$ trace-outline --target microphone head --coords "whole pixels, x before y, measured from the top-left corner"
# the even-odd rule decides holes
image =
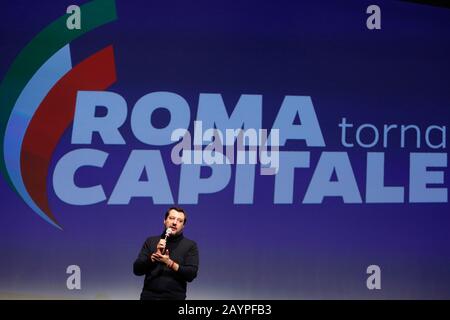
[[[166,236],[168,236],[172,233],[172,229],[171,228],[167,228],[166,230],[166,234],[165,232]]]

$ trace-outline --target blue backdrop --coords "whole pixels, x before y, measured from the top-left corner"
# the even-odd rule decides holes
[[[144,279],[132,275],[132,265],[146,236],[161,233],[163,216],[170,203],[155,204],[150,196],[132,197],[128,204],[112,204],[107,202],[133,149],[159,151],[174,201],[189,213],[185,235],[198,243],[200,254],[199,277],[188,286],[188,299],[279,299],[368,298],[425,299],[450,298],[450,220],[448,200],[447,132],[450,116],[450,9],[396,1],[375,1],[381,10],[381,30],[368,30],[366,23],[371,14],[365,11],[373,1],[136,1],[116,0],[117,19],[77,38],[70,45],[73,66],[108,45],[113,45],[117,80],[108,90],[120,94],[127,103],[128,115],[119,130],[126,144],[108,145],[95,133],[90,144],[72,143],[72,125],[65,131],[52,155],[47,180],[48,203],[62,230],[48,223],[33,211],[9,185],[4,176],[0,181],[1,212],[0,217],[0,298],[35,298],[138,299]],[[279,150],[308,153],[309,166],[296,169],[291,179],[280,180],[277,191],[276,175],[260,175],[257,164],[254,179],[237,181],[241,188],[254,188],[252,203],[235,203],[237,165],[230,165],[231,175],[219,192],[200,194],[197,203],[179,202],[180,186],[180,167],[171,161],[170,154],[174,144],[162,146],[145,144],[134,136],[130,123],[133,106],[143,95],[160,91],[173,93],[185,99],[190,109],[189,130],[192,134],[201,94],[219,93],[230,116],[242,95],[260,95],[262,99],[262,128],[271,129],[286,96],[307,96],[311,99],[324,141],[324,146],[310,146],[302,139],[291,139]],[[45,27],[64,14],[72,1],[12,1],[2,4],[0,24],[0,80],[4,77],[21,50]],[[91,205],[72,205],[57,196],[53,182],[55,168],[63,156],[82,147],[108,152],[108,157],[102,168],[87,167],[79,170],[74,183],[80,187],[101,185],[107,199]],[[403,188],[404,196],[394,204],[383,197],[376,203],[367,202],[367,160],[375,153],[384,155],[384,185]],[[343,196],[352,189],[350,172],[341,173],[339,164],[314,193],[324,195],[316,204],[304,200],[316,172],[324,170],[319,161],[328,155],[332,164],[342,155],[344,165],[350,163],[361,201],[353,201]],[[77,264],[81,269],[81,290],[68,290],[66,267]],[[369,290],[366,285],[369,265],[378,265],[381,270],[381,290]],[[160,108],[147,120],[162,129],[174,116]],[[411,177],[425,179],[421,201],[414,196]],[[421,171],[412,165],[419,153],[430,159],[428,168]],[[402,145],[401,125],[414,125],[419,132],[420,146],[414,129],[407,131]],[[275,193],[287,195],[292,188],[292,201],[276,201]],[[306,124],[299,113],[292,123],[294,129]],[[353,125],[342,138],[342,118]],[[384,146],[384,125],[398,125],[388,133]],[[200,178],[215,177],[205,165]],[[334,181],[342,191],[342,195],[330,193]],[[375,127],[379,136],[378,143],[368,146],[375,138]],[[188,180],[187,188],[196,188],[196,181]],[[152,182],[145,171],[140,180]],[[376,164],[369,171],[380,169]]]

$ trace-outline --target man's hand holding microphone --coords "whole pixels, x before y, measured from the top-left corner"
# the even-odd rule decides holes
[[[156,248],[156,252],[152,254],[150,258],[152,262],[156,262],[154,261],[160,262],[165,264],[170,268],[171,268],[175,265],[174,261],[170,259],[169,255],[169,251],[170,250],[166,249],[167,239],[170,235],[172,232],[171,228],[166,228],[165,238],[160,240],[158,243]]]

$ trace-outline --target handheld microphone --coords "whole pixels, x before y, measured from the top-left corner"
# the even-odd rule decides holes
[[[167,228],[165,234],[165,240],[167,240],[168,236],[170,236],[172,232],[172,229],[171,228]]]
[[[172,230],[171,228],[167,228],[165,233],[165,237],[164,240],[167,241],[167,238],[172,234]],[[166,249],[165,247],[162,253],[163,254],[165,254],[166,250]],[[167,243],[166,241],[166,245],[167,247]]]

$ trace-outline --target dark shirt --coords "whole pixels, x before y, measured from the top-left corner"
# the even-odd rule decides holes
[[[164,233],[160,236],[156,236],[147,238],[133,266],[133,273],[138,276],[145,275],[144,285],[141,295],[141,299],[171,299],[184,300],[186,297],[186,292],[187,282],[190,282],[196,278],[199,264],[199,257],[197,244],[193,241],[184,237],[182,233],[178,235],[168,237],[166,247],[169,252],[170,259],[177,263],[179,267],[178,271],[171,270],[165,264],[156,261],[152,262],[150,258],[151,254],[156,252],[156,247],[160,239],[164,237]]]

